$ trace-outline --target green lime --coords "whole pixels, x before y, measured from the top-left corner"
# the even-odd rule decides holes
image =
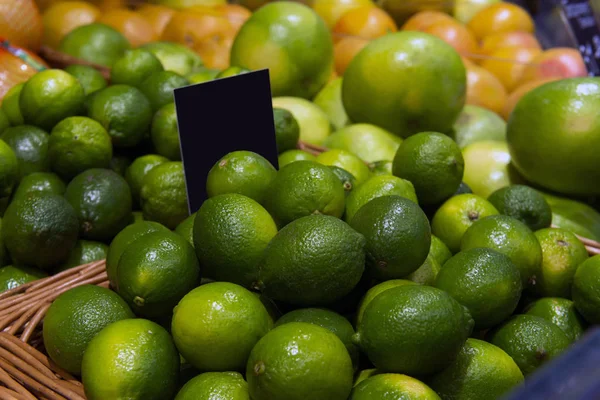
[[[65,198],[73,207],[79,220],[80,232],[83,238],[92,240],[109,241],[127,225],[131,216],[132,208],[131,192],[124,178],[109,169],[91,168],[74,177],[68,185],[65,194]]]
[[[35,281],[42,278],[47,277],[46,273],[36,268],[21,266],[6,265],[0,268],[0,293],[17,287],[26,283]]]
[[[211,81],[215,79],[220,72],[220,70],[214,69],[203,68],[202,70],[189,74],[185,76],[188,80],[190,84],[196,84]]]
[[[217,74],[216,79],[224,78],[238,75],[250,72],[252,72],[248,69],[237,66],[230,66]]]
[[[198,71],[202,69],[203,65],[201,57],[194,51],[183,44],[162,41],[164,42],[151,42],[139,47],[154,54],[160,61],[166,71],[171,71],[184,76]]]
[[[23,82],[16,85],[9,89],[3,97],[1,105],[2,109],[9,121],[11,126],[16,126],[24,124],[24,120],[21,112],[20,105],[20,95],[23,88],[26,82]]]
[[[150,170],[157,166],[169,161],[167,158],[160,155],[148,154],[136,158],[127,168],[125,174],[125,178],[130,187],[133,200],[136,205],[140,203],[140,194],[143,180]]]
[[[241,374],[238,372],[206,372],[193,378],[184,385],[178,393],[174,400],[250,400],[248,390],[248,385]]]
[[[173,161],[181,161],[181,155],[180,144],[177,120],[176,108],[174,102],[170,102],[161,107],[154,115],[152,120],[150,137],[157,153]]]
[[[7,129],[11,125],[6,114],[4,110],[0,107],[0,134],[1,136],[5,129]]]
[[[286,165],[296,161],[306,160],[309,161],[316,161],[316,156],[313,155],[305,151],[301,150],[288,150],[278,155],[280,156],[278,158],[279,169],[283,168]]]
[[[416,270],[404,278],[418,284],[430,286],[435,286],[435,281],[439,272],[441,269],[441,264],[435,259],[429,254],[424,263]]]
[[[63,195],[66,190],[66,185],[56,174],[44,172],[35,172],[24,177],[20,182],[14,193],[12,202],[19,198],[22,198],[31,193],[45,193]]]
[[[481,340],[469,338],[466,342],[455,360],[448,368],[428,379],[428,384],[444,399],[469,400],[488,399],[496,399],[501,398],[524,381],[523,375],[514,360],[504,351],[498,347]]]
[[[136,87],[140,87],[143,81],[154,72],[164,71],[163,66],[158,58],[154,54],[147,50],[141,49],[136,49],[132,50],[127,50],[123,56],[117,59],[111,69],[111,84],[123,84]]]
[[[194,247],[198,249],[196,253],[202,267],[204,276],[219,281],[227,281],[250,287],[255,283],[258,277],[258,268],[265,249],[271,240],[277,233],[277,227],[271,216],[259,203],[248,197],[234,193],[229,193],[210,198],[203,203],[196,215],[193,233]]]
[[[287,110],[292,113],[298,124],[300,129],[300,140],[309,144],[321,146],[327,138],[331,132],[331,124],[326,114],[320,108],[310,101],[299,97],[285,97],[274,97],[272,100],[273,107]]]
[[[93,119],[85,117],[69,117],[57,124],[51,132],[49,144],[49,159],[54,171],[67,180],[71,179],[80,173],[92,168],[108,168],[113,154],[113,150],[110,136],[102,125]]]
[[[14,151],[4,140],[0,139],[0,198],[9,197],[12,193],[19,179],[19,162]]]
[[[216,162],[208,173],[206,184],[206,189],[209,197],[213,197],[221,194],[234,193],[245,195],[255,200],[260,203],[264,202],[267,189],[277,174],[276,170],[270,162],[259,154],[248,151],[234,151],[226,155]]]
[[[434,235],[431,235],[431,243],[430,250],[429,254],[438,262],[440,266],[443,266],[447,260],[451,258],[452,254],[448,248],[439,238]]]
[[[524,224],[518,220],[504,215],[490,215],[475,222],[466,231],[461,242],[461,251],[481,247],[486,247],[497,251],[508,256],[520,271],[524,288],[535,285],[535,275],[539,270],[542,263],[542,249],[534,233]]]
[[[389,289],[376,296],[365,309],[355,340],[377,369],[393,372],[419,375],[436,373],[449,366],[456,357],[473,328],[473,320],[466,309],[447,293],[434,287],[418,285],[405,285]]]
[[[402,139],[383,129],[374,125],[368,124],[351,124],[336,131],[327,137],[324,144],[327,148],[342,149],[348,151],[356,155],[363,160],[372,163],[382,160],[392,160],[402,140]]]
[[[99,70],[90,66],[73,64],[66,67],[64,70],[75,77],[80,83],[84,90],[85,96],[102,89],[108,86],[107,81]],[[112,83],[116,83],[113,80]]]
[[[455,193],[463,179],[464,161],[459,147],[452,139],[442,133],[432,132],[423,132],[414,135],[403,141],[395,155],[393,163],[393,171],[394,175],[405,179],[413,183],[418,198],[421,203],[430,205],[437,204],[449,198]]]
[[[346,347],[350,356],[354,367],[358,366],[359,356],[359,348],[353,343],[352,338],[355,333],[353,326],[348,319],[328,309],[312,308],[305,308],[292,311],[285,314],[278,319],[274,327],[293,322],[302,322],[314,324],[324,328],[335,334],[342,342]]]
[[[356,386],[363,381],[371,377],[372,376],[379,374],[381,372],[374,368],[370,368],[372,369],[366,369],[359,372],[356,377],[354,381],[354,387]]]
[[[364,312],[366,308],[375,297],[387,290],[393,288],[405,285],[415,285],[416,283],[409,280],[403,279],[392,279],[380,283],[376,285],[369,289],[362,299],[359,305],[356,315],[356,326],[358,326],[361,322]]]
[[[488,197],[488,201],[502,214],[515,218],[526,224],[532,231],[550,227],[552,220],[552,210],[542,194],[530,187],[523,185],[512,185],[500,189],[494,192]]]
[[[71,252],[67,261],[55,270],[55,272],[61,272],[68,269],[93,262],[105,259],[108,251],[108,247],[106,244],[99,242],[84,240],[79,240]]]
[[[299,124],[290,111],[282,108],[275,108],[273,109],[276,140],[278,153],[282,153],[285,151],[295,149],[299,140],[300,130]]]
[[[468,309],[475,322],[475,329],[480,330],[486,329],[499,324],[512,315],[516,308],[521,296],[522,287],[520,271],[508,256],[488,248],[472,248],[458,253],[447,261],[438,273],[435,284],[436,287],[445,291]]]
[[[451,252],[455,253],[459,251],[461,247],[461,241],[464,234],[473,223],[486,216],[498,214],[498,212],[493,205],[483,198],[473,194],[461,194],[452,197],[445,202],[436,212],[432,220],[432,233],[438,237],[448,248]]]
[[[282,301],[301,306],[315,306],[331,303],[348,294],[358,283],[364,271],[365,248],[365,238],[342,221],[334,217],[323,215],[311,215],[296,220],[282,228],[268,245],[259,268],[259,281],[257,285],[266,296],[278,301]]]
[[[539,230],[534,233],[542,249],[542,258],[541,267],[535,275],[535,280],[534,291],[539,295],[545,297],[555,297],[570,298],[573,278],[578,266],[588,258],[588,254],[586,249],[582,242],[572,233],[566,230],[555,228],[547,228]]]
[[[431,231],[427,217],[420,207],[412,201],[396,195],[375,198],[359,209],[350,222],[350,226],[366,238],[366,271],[373,278],[379,280],[397,279],[404,277],[418,269],[428,257],[431,241]]]
[[[110,136],[115,147],[132,147],[138,145],[143,139],[149,130],[151,125],[153,112],[149,101],[140,90],[134,87],[125,85],[113,85],[94,94],[90,101],[88,108],[88,113],[89,117],[101,123],[107,131]]]
[[[189,216],[183,221],[175,228],[174,232],[180,235],[184,238],[193,246],[194,246],[193,230],[195,218],[198,213],[194,213]]]
[[[312,101],[326,113],[334,129],[338,130],[346,126],[350,123],[349,119],[344,109],[342,101],[342,86],[343,78],[340,77],[328,82],[317,94]]]
[[[568,348],[570,341],[560,328],[552,323],[540,317],[529,315],[517,315],[512,318],[501,326],[490,332],[490,343],[501,348],[513,359],[525,376],[529,375],[546,362],[554,358]]]
[[[175,308],[172,321],[172,333],[178,349],[185,360],[201,371],[229,371],[242,370],[253,347],[272,327],[272,320],[265,307],[257,296],[248,290],[236,284],[225,282],[213,282],[195,288],[184,297]]]
[[[573,279],[572,290],[572,298],[576,308],[590,324],[595,324],[600,323],[600,254],[589,258],[578,266]]]
[[[348,400],[385,400],[389,398],[398,399],[423,400],[442,400],[432,389],[422,382],[406,375],[386,373],[376,375],[368,378],[355,386]]]
[[[105,327],[117,321],[136,317],[122,298],[114,292],[108,289],[93,285],[82,285],[66,291],[53,301],[44,318],[43,331],[43,336],[45,348],[49,356],[59,366],[69,372],[77,375],[81,375],[81,364],[85,350],[91,340]]]
[[[64,71],[56,69],[50,69],[39,72],[28,80],[23,87],[19,97],[19,106],[24,119],[25,123],[37,126],[49,132],[58,122],[70,116],[76,115],[82,111],[85,98],[84,89],[75,77]]]
[[[155,221],[160,223],[171,229],[173,229],[186,218],[189,216],[186,188],[182,163],[173,161],[163,163],[150,170],[142,180],[142,186],[140,192],[140,202],[145,219]]]
[[[19,180],[28,175],[34,172],[46,172],[50,170],[49,146],[50,137],[48,133],[37,127],[28,125],[20,125],[22,126],[11,127],[5,130],[0,138],[9,145],[13,149],[19,165]]]
[[[90,400],[113,399],[130,399],[161,400],[173,398],[176,394],[180,364],[180,359],[172,339],[166,330],[156,323],[143,319],[125,319],[110,324],[98,333],[90,342],[84,354],[82,365],[82,378],[86,396]]]
[[[2,234],[5,245],[15,265],[26,265],[44,269],[48,269],[58,265],[65,261],[76,243],[78,235],[78,226],[77,215],[72,206],[60,195],[43,193],[39,194],[34,193],[9,204],[2,222]]]
[[[117,291],[129,304],[137,315],[153,318],[170,315],[175,305],[191,290],[200,283],[200,268],[193,247],[182,237],[173,233],[160,230],[140,236],[124,250],[118,262],[117,273]]]
[[[312,399],[317,400],[346,400],[351,392],[353,381],[353,368],[351,359],[342,341],[330,331],[317,325],[303,322],[290,322],[277,327],[265,335],[253,348],[247,363],[246,374],[251,398],[257,400],[279,399],[294,400]]]
[[[462,149],[468,145],[476,142],[492,140],[495,141],[506,141],[506,123],[499,115],[492,111],[485,108],[474,105],[466,104],[454,124],[451,137],[455,140],[458,146]]]
[[[555,297],[546,297],[535,301],[525,308],[525,314],[540,317],[558,326],[565,334],[571,342],[575,342],[583,335],[587,325],[583,318],[576,309],[573,301],[567,299]]]
[[[329,166],[336,176],[337,176],[341,183],[347,197],[351,193],[353,189],[357,186],[356,179],[353,174],[344,169],[334,165]]]
[[[301,217],[313,214],[331,215],[339,218],[343,215],[345,206],[345,192],[337,177],[329,167],[313,161],[296,161],[281,168],[265,192],[264,203],[265,208],[269,211],[279,225],[283,226]]]
[[[159,71],[151,73],[147,78],[142,81],[140,88],[150,102],[152,108],[155,112],[165,105],[174,102],[173,90],[177,88],[185,86],[189,84],[188,80],[182,76],[174,72],[168,70],[166,71]]]
[[[366,181],[370,176],[370,171],[368,165],[361,159],[351,153],[344,150],[336,149],[332,149],[324,152],[318,155],[316,161],[322,164],[330,166],[336,166],[344,169],[351,173],[356,179],[357,185],[359,185]]]
[[[92,23],[75,28],[64,37],[61,42],[59,48],[60,51],[76,58],[90,62],[101,66],[110,67],[130,48],[130,44],[126,38],[119,32],[108,25],[97,23]]]

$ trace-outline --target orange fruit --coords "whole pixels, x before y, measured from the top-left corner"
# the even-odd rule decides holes
[[[144,4],[135,11],[139,14],[150,23],[158,37],[161,37],[166,26],[169,22],[175,12],[175,10],[165,6],[150,4]]]
[[[455,21],[440,21],[423,30],[423,32],[431,34],[440,38],[453,47],[462,55],[467,57],[475,55],[478,49],[478,45],[474,35],[467,27]]]
[[[43,44],[53,48],[58,48],[63,37],[77,27],[95,22],[101,14],[100,10],[95,6],[87,2],[81,1],[66,1],[55,3],[43,12],[43,23],[44,27]]]
[[[480,54],[489,56],[494,52],[499,49],[507,47],[532,48],[539,49],[541,50],[541,46],[538,40],[533,34],[526,32],[503,32],[501,33],[493,34],[485,37],[481,43],[480,50]]]
[[[523,84],[517,87],[508,97],[503,110],[501,114],[504,119],[507,120],[518,102],[522,97],[530,91],[544,84],[559,79],[557,78],[546,78],[548,79],[543,79],[531,81]]]
[[[521,7],[517,5],[505,2],[499,2],[491,5],[481,10],[469,21],[468,25],[474,33],[477,39],[481,40],[490,35],[507,32],[516,32],[516,31],[533,33],[535,28],[533,20],[527,11]]]
[[[502,83],[509,93],[517,87],[528,64],[532,62],[537,55],[541,54],[541,50],[536,48],[529,48],[508,47],[499,49],[491,54],[489,59],[482,60],[480,65],[487,70],[495,75]]]
[[[396,32],[397,28],[396,24],[389,14],[382,9],[371,5],[367,5],[349,11],[340,17],[333,29],[334,39],[336,42],[341,38],[345,36],[356,36],[365,39],[373,39],[384,35],[391,32]]]
[[[27,63],[22,59],[4,48],[0,47],[0,71],[3,71],[0,75],[0,102],[8,91],[14,86],[27,80],[38,72],[39,72],[35,65],[31,65]],[[27,53],[39,66],[48,68],[48,65],[41,59],[33,53],[24,49],[18,49]]]
[[[348,36],[340,39],[334,46],[334,55],[335,71],[341,77],[352,60],[370,41],[359,37]]]
[[[152,25],[146,19],[136,12],[126,9],[115,9],[104,12],[98,20],[97,22],[106,24],[121,32],[128,40],[133,48],[135,48],[150,42],[157,41],[158,37]]]
[[[247,8],[237,4],[228,4],[224,5],[218,5],[214,7],[214,10],[228,19],[230,24],[235,30],[237,32],[245,22],[249,19],[252,14],[252,12]]]
[[[374,5],[371,0],[313,0],[311,5],[313,9],[325,22],[327,26],[331,29],[333,28],[341,16],[352,10],[363,6]]]
[[[507,91],[499,80],[490,72],[474,64],[466,65],[467,71],[467,97],[466,104],[476,105],[490,110],[499,113],[503,111],[507,100]]]
[[[0,0],[0,37],[7,40],[12,44],[18,46],[37,52],[41,45],[43,33],[43,24],[40,12],[34,0]]]
[[[402,25],[401,30],[405,30],[422,31],[435,24],[441,22],[457,22],[456,20],[447,14],[439,11],[422,11],[415,14],[411,17]]]
[[[579,50],[572,48],[552,48],[539,54],[532,59],[530,65],[526,66],[521,77],[520,84],[543,79],[556,78],[562,78],[560,79],[579,77],[584,77],[588,75],[587,68]]]

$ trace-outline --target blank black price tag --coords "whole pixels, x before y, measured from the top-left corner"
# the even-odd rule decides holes
[[[253,151],[263,156],[278,168],[272,101],[268,70],[266,69],[175,89],[174,93],[182,158],[184,168],[190,214],[196,212],[207,197],[206,188],[206,180],[208,172],[219,159],[229,152],[240,150]]]
[[[561,5],[564,15],[570,27],[571,32],[587,67],[589,75],[594,76],[600,76],[600,31],[592,8],[588,0],[562,0]]]

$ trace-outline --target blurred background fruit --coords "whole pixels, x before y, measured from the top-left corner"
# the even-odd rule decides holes
[[[15,45],[23,47],[35,52],[39,50],[42,41],[43,31],[43,26],[42,17],[38,8],[34,0],[0,0],[0,37],[8,40]]]
[[[24,82],[42,69],[49,67],[45,62],[35,54],[22,48],[6,44],[0,44],[0,70],[4,72],[0,76],[0,100],[2,100],[9,90],[18,84]]]
[[[65,1],[52,4],[49,8],[44,11],[43,16],[44,33],[43,34],[43,44],[54,48],[58,48],[63,38],[74,29],[80,26],[90,24],[96,21],[102,12],[94,5],[84,1]]]
[[[124,35],[124,36],[134,48],[147,43],[155,41],[158,39],[155,29],[148,20],[141,15],[133,11],[126,9],[114,9],[103,13],[98,20],[99,23],[102,23],[112,27]]]

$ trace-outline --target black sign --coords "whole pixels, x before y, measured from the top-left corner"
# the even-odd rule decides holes
[[[271,93],[268,70],[260,70],[176,89],[174,91],[182,158],[184,168],[190,214],[196,212],[207,197],[206,188],[206,180],[208,172],[219,159],[230,152],[240,150],[253,151],[263,156],[278,169],[278,163]]]
[[[592,8],[588,0],[562,0],[561,5],[564,15],[569,24],[570,29],[574,39],[582,55],[590,76],[600,76],[600,31]]]

